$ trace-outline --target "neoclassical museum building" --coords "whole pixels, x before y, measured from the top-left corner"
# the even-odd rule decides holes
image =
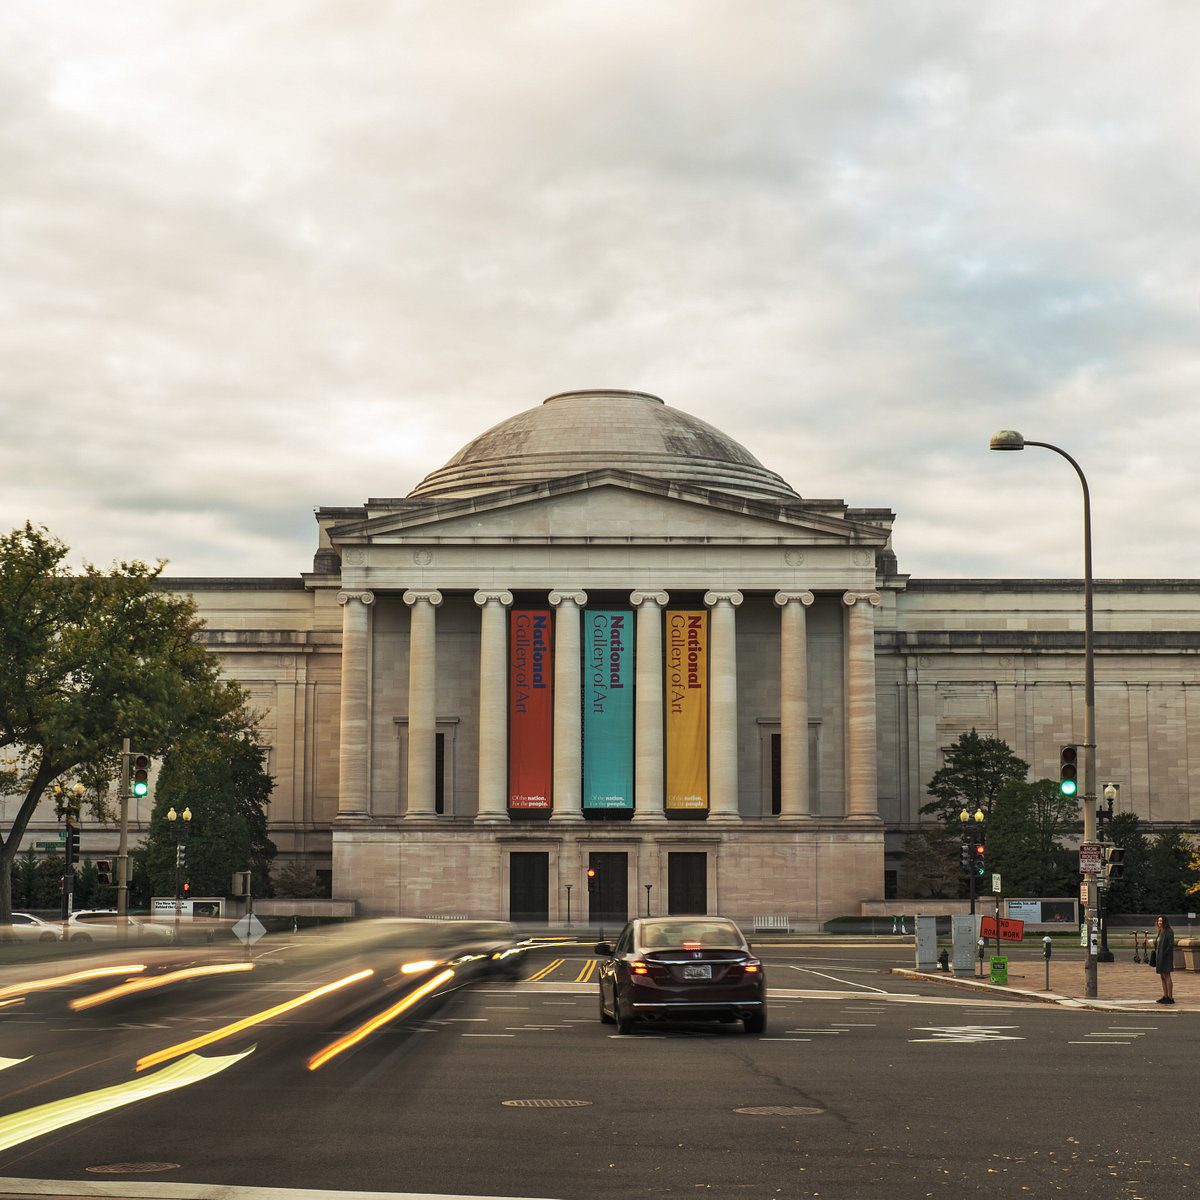
[[[728,435],[647,393],[595,389],[556,395],[482,433],[404,496],[316,510],[318,543],[311,571],[290,579],[171,579],[168,586],[194,595],[207,626],[206,642],[260,709],[275,782],[271,828],[282,858],[307,861],[363,914],[460,915],[538,920],[622,919],[637,912],[721,912],[739,919],[778,914],[802,929],[896,893],[902,849],[948,744],[970,727],[1005,738],[1038,776],[1055,774],[1060,744],[1083,740],[1082,589],[1079,580],[917,580],[900,573],[891,546],[893,512],[803,497]],[[1123,803],[1154,824],[1186,825],[1200,818],[1200,600],[1194,580],[1100,581],[1095,592],[1100,779],[1121,782]]]

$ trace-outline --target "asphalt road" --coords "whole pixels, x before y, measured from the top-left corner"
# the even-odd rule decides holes
[[[310,991],[334,976],[325,963],[297,958],[253,983],[227,976],[77,1013],[64,1003],[98,985],[56,990],[0,1012],[0,1146],[0,1178],[229,1185],[584,1200],[593,1197],[675,1196],[904,1198],[937,1196],[1142,1198],[1160,1200],[1193,1194],[1199,1024],[1179,1013],[1111,1014],[992,999],[888,975],[891,965],[909,965],[911,950],[886,943],[757,945],[768,966],[771,1029],[760,1039],[723,1025],[644,1026],[625,1038],[599,1023],[587,946],[543,951],[520,983],[478,982],[407,1012],[314,1072],[305,1061],[381,1006],[379,994],[345,1001],[357,983],[161,1065],[136,1072],[136,1060]],[[71,1123],[102,1089],[144,1086],[173,1064],[207,1075],[152,1097],[109,1096],[114,1106]],[[507,1102],[576,1101],[552,1108]]]

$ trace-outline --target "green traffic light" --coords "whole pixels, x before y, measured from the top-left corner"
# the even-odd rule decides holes
[[[132,791],[134,796],[141,797],[145,796],[148,792],[148,784],[143,781],[138,781],[133,784]]]
[[[1075,780],[1067,779],[1060,782],[1060,793],[1066,796],[1072,796],[1077,794],[1077,784]]]

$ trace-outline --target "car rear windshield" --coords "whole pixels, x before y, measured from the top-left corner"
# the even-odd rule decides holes
[[[640,941],[644,950],[679,949],[742,949],[743,942],[736,928],[731,923],[711,921],[682,922],[649,922],[641,926]]]

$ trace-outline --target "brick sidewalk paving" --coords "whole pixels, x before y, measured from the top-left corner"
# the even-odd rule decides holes
[[[1131,950],[1116,951],[1118,961],[1098,964],[1098,999],[1105,1002],[1129,1004],[1156,1010],[1169,1007],[1154,1003],[1162,994],[1160,979],[1153,968],[1143,963],[1133,963]],[[1049,991],[1061,996],[1084,999],[1084,968],[1082,960],[1052,958]],[[1021,960],[1010,962],[1009,982],[1012,987],[1041,993],[1045,986],[1045,960]],[[1176,1004],[1174,1010],[1200,1011],[1200,972],[1177,970],[1172,975]],[[1182,966],[1181,957],[1177,951],[1176,964]]]

